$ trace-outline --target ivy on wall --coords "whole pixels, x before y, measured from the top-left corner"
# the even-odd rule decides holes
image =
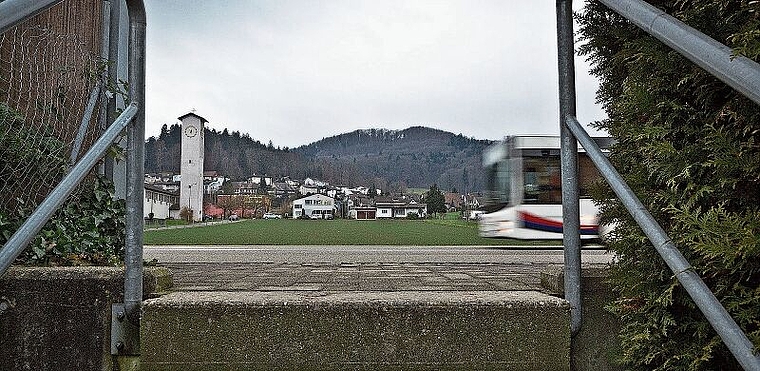
[[[124,256],[125,205],[123,200],[114,200],[114,185],[102,176],[92,175],[70,196],[17,259],[16,263],[35,265],[115,265],[122,263]],[[32,192],[41,193],[40,197],[18,197],[29,189],[30,179],[60,179],[68,168],[63,144],[54,135],[31,136],[26,133],[30,128],[24,125],[24,119],[7,106],[0,104],[0,169],[2,173],[4,197],[0,211],[0,244],[4,244],[29,216],[38,203],[49,191],[48,186]],[[23,175],[16,170],[20,168],[24,168]],[[33,142],[28,138],[37,138]]]

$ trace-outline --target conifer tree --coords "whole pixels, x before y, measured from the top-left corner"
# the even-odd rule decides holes
[[[425,200],[427,206],[428,212],[435,214],[440,213],[445,213],[446,211],[445,199],[443,194],[438,187],[437,184],[432,184],[430,188],[426,195]]]

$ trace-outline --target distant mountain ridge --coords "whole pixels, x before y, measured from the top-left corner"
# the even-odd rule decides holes
[[[205,169],[217,171],[234,179],[243,179],[254,174],[267,174],[275,177],[286,176],[299,179],[308,177],[320,179],[334,184],[375,186],[387,191],[399,191],[407,187],[427,188],[435,182],[443,190],[455,189],[462,192],[483,190],[485,185],[480,164],[482,151],[493,141],[470,138],[441,130],[420,126],[415,126],[402,130],[374,129],[362,129],[326,138],[294,149],[274,147],[271,143],[265,145],[247,135],[236,132],[206,130],[205,137],[206,152]],[[159,138],[151,137],[146,143],[146,172],[178,171],[180,154],[180,136],[179,124],[162,128]]]

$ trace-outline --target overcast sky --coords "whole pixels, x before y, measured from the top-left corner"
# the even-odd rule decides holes
[[[172,124],[191,109],[208,120],[212,128],[243,131],[264,143],[294,147],[326,137],[365,128],[403,129],[417,124],[481,139],[497,139],[516,134],[558,134],[555,0],[442,1],[348,0],[343,1],[249,0],[204,1],[188,0],[148,0],[146,6],[148,16],[146,118],[147,136],[157,135],[162,124]],[[579,120],[585,123],[605,117],[593,98],[598,82],[588,75],[586,63],[576,58]]]

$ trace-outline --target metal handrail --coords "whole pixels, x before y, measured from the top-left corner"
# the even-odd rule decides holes
[[[678,280],[738,361],[746,370],[760,370],[760,356],[754,355],[754,346],[711,291],[697,274],[668,236],[626,183],[575,117],[567,116],[565,122],[566,126],[571,130],[586,151],[587,154],[615,193],[620,201],[626,208],[673,272]]]
[[[755,354],[755,347],[683,256],[668,236],[624,181],[575,117],[575,99],[572,26],[572,0],[557,0],[560,89],[560,123],[563,135],[569,130],[568,140],[580,142],[591,160],[674,273],[676,277],[743,368],[747,370],[760,370],[760,355]],[[677,51],[755,102],[760,104],[760,65],[745,57],[735,56],[729,48],[641,0],[599,0],[604,4]],[[573,251],[566,251],[564,260],[571,262],[574,275],[566,277],[565,289],[580,290],[580,257]],[[572,199],[573,190],[563,190],[563,210],[574,212],[578,199]],[[581,322],[579,302],[576,307],[571,301],[571,328],[575,333],[581,324],[573,326],[575,321]],[[565,226],[563,233],[565,240],[573,241],[579,230]],[[574,175],[568,175],[567,183],[577,182],[577,168],[573,167]],[[566,179],[563,170],[563,188]],[[570,154],[564,150],[562,156]],[[572,215],[571,219],[580,215]]]
[[[678,52],[714,76],[760,105],[760,65],[748,58],[735,54],[732,49],[715,40],[655,7],[641,0],[599,0],[603,4],[629,20],[643,30]]]
[[[62,1],[63,0],[40,0],[36,1],[20,0],[5,0],[0,2],[0,14],[2,15],[0,18],[0,34],[1,34],[21,22],[40,13],[49,8]]]
[[[582,323],[581,274],[581,247],[579,231],[580,227],[580,211],[577,166],[577,142],[570,131],[560,122],[560,146],[563,231],[576,231],[576,233],[563,233],[564,259],[564,279],[565,298],[570,305],[571,317],[571,335],[575,336],[580,330]],[[557,21],[559,84],[559,97],[560,117],[576,116],[574,57],[572,15],[572,1],[557,1]]]
[[[139,111],[137,103],[133,102],[123,112],[71,170],[4,245],[0,250],[0,276],[4,275],[13,262],[43,227],[61,205],[93,168],[101,157],[107,152],[111,145]]]
[[[144,190],[143,185],[145,122],[145,106],[138,107],[138,102],[144,102],[145,90],[146,18],[144,0],[126,0],[129,22],[129,96],[130,104],[56,187],[0,250],[0,277],[4,274],[13,262],[97,162],[122,131],[127,128],[126,170],[125,267],[124,304],[113,305],[123,309],[124,315],[115,316],[129,321],[118,321],[117,327],[112,329],[112,353],[122,355],[139,354],[139,331],[143,290],[143,206]],[[62,1],[58,0],[0,0],[0,33]],[[85,127],[93,108],[96,94],[93,92],[81,127]],[[117,38],[116,34],[108,32],[109,55],[115,55],[118,49],[111,41]],[[110,17],[111,4],[118,11],[120,4],[105,2],[110,7],[106,11]],[[118,27],[118,20],[111,19],[110,23],[102,27]],[[76,157],[80,143],[78,138],[72,158]],[[115,76],[115,70],[109,69],[110,77]],[[116,107],[109,102],[109,110]]]

